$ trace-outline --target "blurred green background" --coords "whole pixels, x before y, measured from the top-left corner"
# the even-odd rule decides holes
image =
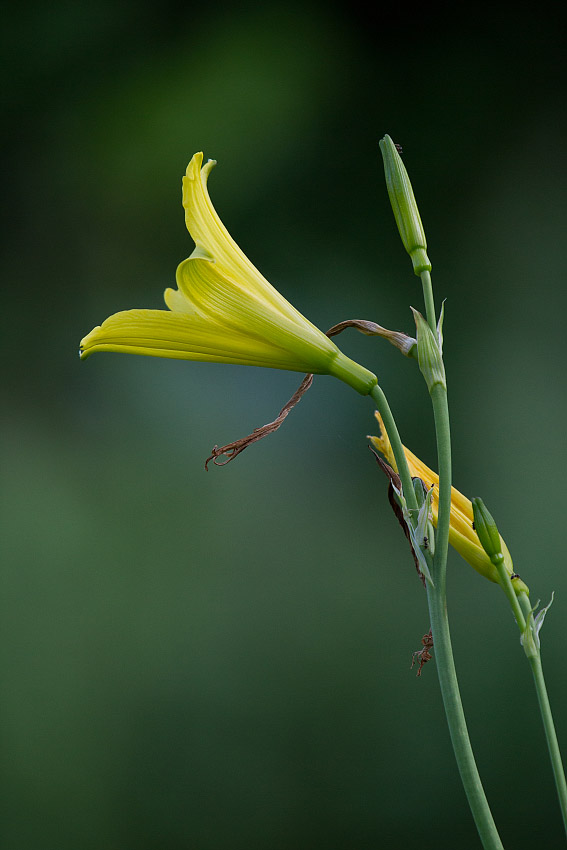
[[[211,446],[228,442],[271,420],[299,383],[299,374],[105,354],[79,363],[78,340],[110,313],[132,307],[160,307],[177,265],[192,249],[180,205],[180,177],[196,149],[219,161],[209,183],[213,201],[236,240],[279,290],[322,329],[353,316],[411,332],[410,305],[421,306],[420,289],[396,232],[385,189],[377,141],[386,131],[402,144],[427,233],[438,301],[447,297],[445,333],[457,487],[485,498],[535,599],[557,596],[543,633],[546,668],[560,736],[567,747],[564,635],[567,589],[564,561],[565,465],[565,68],[562,50],[563,6],[497,18],[491,6],[458,13],[434,5],[414,19],[404,4],[372,10],[318,2],[198,6],[106,0],[15,3],[4,15],[5,97],[11,129],[4,160],[5,375],[2,635],[2,846],[9,850],[250,850],[479,847],[449,747],[433,662],[417,681],[409,663],[428,625],[425,597],[386,499],[385,482],[365,444],[374,429],[371,404],[329,378],[320,378],[278,434],[251,448],[225,469],[202,470]],[[561,824],[530,676],[504,596],[452,554],[448,599],[462,692],[482,776],[506,847],[561,846]],[[433,465],[434,441],[428,398],[416,369],[384,343],[348,332],[339,340],[344,351],[379,373],[406,443]]]

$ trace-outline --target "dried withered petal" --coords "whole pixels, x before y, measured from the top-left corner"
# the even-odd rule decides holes
[[[280,412],[274,421],[256,429],[250,434],[222,447],[214,446],[211,455],[205,462],[205,470],[208,470],[208,465],[211,459],[216,466],[224,466],[236,457],[250,445],[262,439],[266,436],[278,430],[290,412],[297,404],[310,387],[313,381],[313,374],[307,374],[299,387]],[[222,461],[217,460],[224,455],[226,459]]]
[[[220,447],[214,445],[211,456],[205,461],[205,470],[207,470],[211,459],[216,466],[224,466],[236,457],[250,445],[277,431],[284,421],[289,413],[297,404],[313,383],[313,374],[307,374],[297,390],[280,412],[274,421],[254,430],[251,434]],[[412,356],[415,352],[416,340],[400,332],[390,331],[371,321],[354,319],[341,322],[333,326],[326,332],[326,336],[331,337],[337,335],[347,328],[353,328],[366,335],[373,336],[377,335],[387,339],[407,356]],[[217,460],[224,455],[224,461]]]

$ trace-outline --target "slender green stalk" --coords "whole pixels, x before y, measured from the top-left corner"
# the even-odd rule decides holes
[[[431,394],[434,416],[437,447],[439,480],[438,514],[434,566],[435,574],[440,581],[443,594],[445,593],[447,557],[448,553],[451,503],[452,471],[451,446],[449,414],[446,388],[438,383],[432,387]]]
[[[524,647],[532,671],[549,753],[565,830],[567,835],[567,783],[560,750],[554,723],[543,672],[538,636],[533,634],[533,640],[528,641],[524,640]],[[531,604],[526,593],[519,594],[519,600],[527,626],[533,630],[534,624]]]
[[[500,582],[508,600],[521,633],[523,633],[526,627],[526,621],[520,600],[513,587],[510,576],[502,561],[496,566],[500,578]],[[526,593],[522,593],[520,597],[525,597],[529,604],[529,600]]]
[[[527,628],[532,630],[531,639],[524,638],[524,648],[532,671],[550,757],[564,825],[567,834],[567,783],[564,770],[543,672],[538,636],[533,634],[534,623],[531,604],[526,592],[515,594],[510,577],[503,564],[498,567],[501,583],[511,606],[521,634],[525,636]]]
[[[469,805],[485,850],[504,850],[501,842],[484,792],[470,743],[460,696],[453,656],[446,607],[445,580],[448,539],[448,518],[441,521],[441,531],[437,528],[435,552],[437,566],[434,575],[435,587],[427,586],[429,610],[441,691],[454,752]],[[370,393],[382,417],[392,448],[402,483],[403,494],[409,509],[414,511],[417,506],[407,462],[397,427],[386,398],[380,387],[376,386]],[[449,484],[449,512],[450,508],[451,465],[448,411],[445,393],[433,402],[438,422],[438,448],[443,461],[440,471]],[[439,502],[442,498],[446,514],[447,502],[446,489],[444,485]],[[444,547],[444,553],[438,554]]]
[[[453,657],[446,605],[446,597],[438,589],[438,576],[435,576],[435,588],[427,587],[431,627],[439,681],[453,748],[459,771],[468,802],[483,846],[487,850],[502,850],[503,846],[487,801],[472,750],[461,700]]]
[[[436,314],[431,279],[430,272],[424,270],[420,275],[422,286],[426,312],[426,317],[430,327],[434,332],[436,329]]]
[[[542,667],[540,652],[536,655],[528,658],[532,671],[542,718],[558,796],[565,830],[567,835],[567,785],[559,747]]]
[[[428,587],[434,644],[438,661],[438,668],[444,702],[446,698],[443,681],[451,667],[452,659],[441,659],[439,654],[444,652],[444,645],[439,646],[439,636],[446,627],[448,637],[445,600],[446,584],[446,563],[450,517],[451,487],[451,455],[449,421],[446,387],[436,383],[431,392],[434,411],[438,453],[439,473],[439,502],[435,557],[433,568],[434,588]],[[564,824],[567,833],[567,785],[552,714],[546,688],[537,636],[529,642],[529,650],[525,643],[526,653],[532,670]],[[517,596],[507,572],[503,566],[499,570],[501,582],[522,635],[528,627],[533,629],[533,618],[528,597],[524,593]],[[483,809],[485,805],[475,799],[475,781],[473,777],[464,776],[461,769],[461,775],[479,832],[484,844],[483,831],[485,827]],[[432,330],[436,331],[436,318],[430,272],[424,271],[421,276],[427,320]],[[453,710],[462,711],[460,704],[452,706],[450,692],[445,706],[448,719]],[[449,723],[455,753],[462,742],[454,738],[450,719]],[[439,616],[436,633],[433,621]],[[484,820],[479,821],[475,811],[478,806],[479,817]],[[466,783],[470,784],[470,794]]]
[[[460,695],[452,651],[446,600],[446,572],[449,538],[451,503],[452,472],[450,422],[446,386],[436,382],[430,389],[434,415],[437,447],[439,478],[439,500],[433,571],[434,587],[427,587],[432,632],[441,691],[452,743],[461,778],[471,811],[484,848],[503,848],[486,798],[470,742]],[[422,271],[421,277],[427,322],[436,336],[436,317],[431,277],[429,271]]]
[[[450,522],[452,469],[449,416],[446,387],[436,383],[431,392],[435,421],[439,470],[439,505],[433,569],[434,587],[427,588],[432,631],[439,681],[453,747],[462,781],[472,814],[485,850],[503,847],[486,798],[470,742],[460,695],[452,652],[446,602],[446,570]]]

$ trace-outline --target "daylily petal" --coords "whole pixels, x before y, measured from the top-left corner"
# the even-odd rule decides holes
[[[246,334],[269,340],[282,347],[292,349],[299,358],[304,358],[306,372],[327,372],[331,362],[339,353],[337,346],[324,334],[305,320],[300,323],[292,321],[278,311],[274,310],[254,294],[246,291],[245,286],[219,267],[216,262],[199,251],[179,265],[176,275],[179,289],[199,314]]]
[[[207,187],[208,176],[217,162],[211,159],[202,167],[203,153],[196,153],[189,164],[182,182],[186,226],[195,243],[203,248],[236,279],[245,282],[245,288],[292,320],[305,319],[263,276],[247,257],[230,235],[217,213],[210,198]]]
[[[294,371],[305,371],[304,364],[295,358],[289,352],[267,342],[243,335],[195,315],[157,310],[130,310],[116,313],[105,320],[102,325],[94,328],[81,342],[81,357],[85,358],[95,351],[118,351],[172,358],[249,365],[258,365]]]
[[[195,307],[185,296],[181,291],[170,288],[167,288],[164,293],[164,300],[170,311],[177,312],[186,313],[190,315],[198,315]]]
[[[476,571],[495,583],[500,583],[498,572],[481,545],[473,525],[473,513],[472,502],[453,486],[451,492],[451,505],[449,542]],[[421,478],[428,488],[434,485],[432,496],[432,518],[434,526],[437,527],[439,478],[437,474],[426,465],[412,452],[403,446],[411,476]],[[380,415],[377,411],[375,415],[379,423],[381,431],[380,437],[370,437],[373,444],[384,456],[396,472],[397,467],[389,440]],[[514,574],[512,558],[504,541],[500,536],[506,569],[510,576]],[[514,579],[516,592],[523,590],[529,592],[527,587],[521,579]]]

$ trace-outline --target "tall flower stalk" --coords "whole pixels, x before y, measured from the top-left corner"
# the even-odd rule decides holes
[[[548,606],[534,618],[527,587],[517,574],[513,573],[510,554],[493,521],[478,499],[470,502],[452,487],[451,446],[447,386],[442,354],[442,313],[437,322],[425,234],[407,170],[392,139],[388,135],[380,142],[389,196],[401,239],[412,261],[414,272],[421,280],[427,320],[414,310],[417,329],[418,361],[432,400],[436,436],[439,476],[433,476],[408,450],[391,451],[398,463],[413,465],[418,475],[425,473],[427,479],[438,485],[438,495],[433,497],[433,520],[437,527],[433,564],[431,569],[432,581],[426,584],[440,684],[454,751],[467,796],[484,848],[502,847],[480,780],[471,748],[454,668],[447,614],[446,589],[446,566],[449,541],[481,573],[501,586],[507,597],[520,630],[522,643],[532,669],[564,824],[567,832],[567,785],[541,665],[539,634]],[[463,516],[471,524],[465,529],[462,524]]]
[[[431,571],[432,581],[426,584],[432,635],[442,696],[454,752],[464,788],[483,846],[488,850],[498,850],[502,845],[481,781],[470,742],[455,669],[447,612],[446,589],[446,571],[450,529],[452,474],[450,427],[445,370],[442,357],[442,339],[438,328],[430,275],[431,269],[424,230],[409,177],[398,151],[390,137],[386,136],[380,143],[384,164],[387,187],[394,215],[403,244],[412,261],[414,273],[421,277],[427,320],[415,311],[419,368],[423,375],[431,397],[435,424],[438,464],[437,530],[435,540],[435,549]],[[407,463],[403,450],[394,453],[399,466]]]

